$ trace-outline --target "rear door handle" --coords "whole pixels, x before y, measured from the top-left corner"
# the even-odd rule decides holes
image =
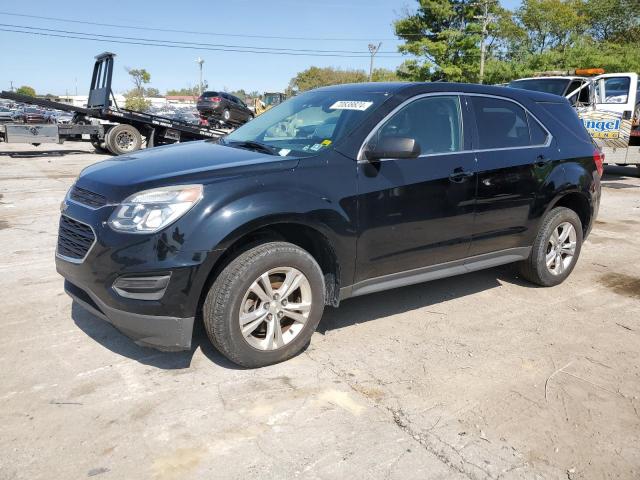
[[[456,168],[449,176],[450,181],[457,183],[461,183],[463,182],[468,178],[473,177],[474,173],[470,171],[465,171],[461,169],[463,168]]]

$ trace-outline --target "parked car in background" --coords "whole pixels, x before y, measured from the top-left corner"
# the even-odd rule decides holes
[[[561,284],[573,270],[599,210],[602,157],[568,101],[562,97],[518,89],[451,83],[373,83],[333,86],[305,92],[277,106],[219,140],[188,143],[133,153],[126,160],[107,160],[83,170],[63,201],[56,255],[57,270],[65,279],[65,290],[82,305],[143,345],[172,350],[190,349],[195,318],[201,318],[212,344],[231,361],[252,368],[283,361],[299,353],[308,343],[327,305],[337,306],[343,299],[515,262],[526,279],[545,287]]]
[[[9,122],[13,121],[13,117],[14,111],[8,108],[0,106],[0,122]]]
[[[230,125],[241,125],[254,118],[254,114],[242,100],[235,96],[225,92],[206,91],[198,98],[197,105],[197,109],[201,115],[206,118],[213,117],[214,119]]]
[[[25,123],[47,123],[47,112],[36,108],[30,107],[25,107],[20,110],[16,111],[12,117],[13,121]]]
[[[169,118],[185,122],[190,124],[197,125],[199,124],[199,114],[191,112],[180,111],[166,115]]]
[[[45,120],[47,123],[62,124],[68,124],[72,123],[73,118],[72,114],[68,112],[58,111],[49,111],[45,113]]]

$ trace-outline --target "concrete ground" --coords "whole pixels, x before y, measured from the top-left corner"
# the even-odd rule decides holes
[[[82,167],[106,157],[94,154],[84,144],[71,143],[63,146],[0,146],[0,243],[4,252],[0,268],[0,479],[13,479],[217,479],[350,478],[355,479],[640,478],[640,179],[635,168],[610,167],[603,181],[603,200],[598,220],[572,276],[561,286],[544,290],[522,281],[509,266],[345,301],[339,309],[328,309],[307,351],[286,363],[257,370],[238,370],[217,353],[200,330],[189,353],[164,353],[138,347],[112,327],[77,306],[65,295],[53,261],[60,200]]]

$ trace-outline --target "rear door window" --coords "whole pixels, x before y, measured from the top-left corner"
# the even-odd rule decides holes
[[[527,114],[523,108],[513,102],[492,97],[472,96],[470,98],[474,109],[479,138],[479,149],[489,149],[522,147],[532,145],[528,124]]]
[[[419,143],[422,155],[448,153],[462,150],[462,125],[460,101],[459,96],[431,96],[418,99],[408,104],[385,122],[378,132],[378,138],[385,136],[407,137],[415,139]]]

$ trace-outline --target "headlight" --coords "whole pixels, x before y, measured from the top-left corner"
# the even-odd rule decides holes
[[[153,233],[164,228],[182,216],[202,198],[202,185],[181,185],[177,186],[163,187],[139,192],[125,199],[113,213],[108,222],[111,228],[117,231],[136,233]]]

